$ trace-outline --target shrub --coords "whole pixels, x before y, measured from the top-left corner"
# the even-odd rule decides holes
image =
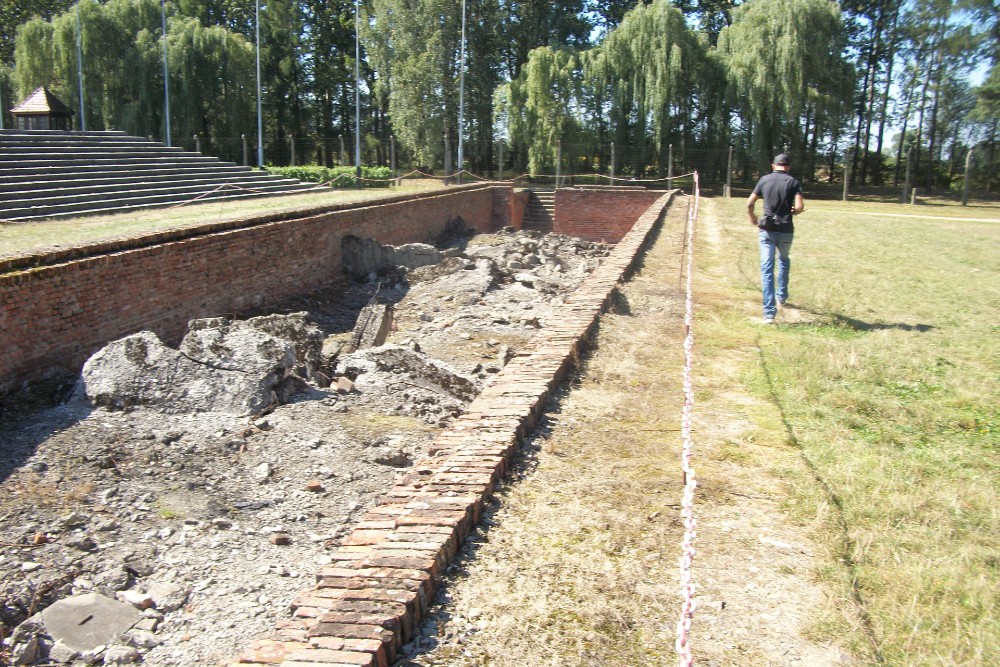
[[[270,173],[303,181],[328,184],[335,188],[354,188],[355,182],[356,168],[351,166],[343,166],[330,168],[316,165],[307,166],[291,166],[285,167],[267,166],[266,170]],[[389,187],[392,183],[392,177],[388,167],[367,167],[363,166],[361,170],[363,187]]]

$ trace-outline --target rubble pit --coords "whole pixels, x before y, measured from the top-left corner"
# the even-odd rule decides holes
[[[391,485],[396,475],[426,454],[431,442],[512,357],[543,329],[552,313],[609,252],[609,247],[564,236],[510,231],[478,236],[458,224],[436,245],[389,248],[356,238],[345,242],[345,267],[354,275],[350,281],[290,299],[267,312],[247,313],[237,321],[218,318],[194,321],[178,350],[165,346],[149,331],[109,345],[88,362],[72,398],[55,408],[23,414],[0,433],[0,544],[0,630],[4,638],[0,656],[15,664],[90,664],[211,665],[231,655],[274,626],[355,523]],[[88,614],[86,606],[62,608],[85,595],[139,618],[123,635],[87,639],[61,628]],[[116,344],[127,368],[109,385],[96,360]],[[363,331],[374,305],[392,322],[380,333]],[[259,368],[264,384],[243,384],[246,367]],[[382,344],[354,350],[369,333]],[[293,343],[280,328],[287,324],[302,335]],[[263,352],[249,364],[242,344]],[[45,616],[58,614],[65,622],[48,628]],[[361,249],[348,259],[348,244]],[[199,370],[181,373],[184,364]]]

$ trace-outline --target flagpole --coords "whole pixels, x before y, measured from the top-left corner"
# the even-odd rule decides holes
[[[80,16],[80,4],[83,0],[78,0],[76,7],[76,25],[77,29],[76,40],[76,46],[78,70],[78,84],[80,111],[80,125],[81,131],[86,131],[86,123],[84,102],[82,60],[82,48],[81,44],[82,40]]]
[[[168,57],[167,38],[167,27],[165,9],[165,4],[166,0],[161,0],[161,9],[163,44],[163,66],[164,88],[164,106],[165,128],[165,145],[171,147],[171,136],[170,115],[169,92]]]
[[[463,153],[464,143],[464,79],[466,47],[466,1],[462,0],[462,24],[461,47],[460,78],[460,98],[459,121],[458,152],[458,183],[462,184],[462,172],[464,168],[464,157]]]
[[[361,187],[361,181],[360,140],[361,125],[360,120],[360,40],[359,36],[360,28],[360,0],[355,0],[356,18],[356,56],[355,60],[356,90],[355,149],[356,181],[356,186]]]
[[[261,86],[260,59],[260,0],[256,0],[255,6],[256,44],[256,66],[257,88],[257,105],[258,167],[263,170],[263,140],[262,117]]]

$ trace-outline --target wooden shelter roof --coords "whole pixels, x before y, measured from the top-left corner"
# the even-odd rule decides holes
[[[23,102],[10,110],[12,114],[40,114],[71,115],[75,112],[44,87],[39,87]]]

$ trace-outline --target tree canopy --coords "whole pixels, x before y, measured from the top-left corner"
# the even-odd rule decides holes
[[[261,98],[269,160],[280,163],[292,160],[294,139],[311,147],[296,160],[350,161],[341,147],[355,135],[355,93],[359,94],[365,162],[388,163],[390,137],[403,162],[453,170],[461,132],[467,167],[484,174],[495,172],[501,140],[508,169],[616,172],[633,176],[662,175],[696,160],[705,171],[718,172],[730,145],[740,154],[743,174],[760,171],[776,150],[795,153],[805,179],[833,178],[843,171],[846,151],[853,180],[863,183],[897,182],[907,149],[925,187],[950,187],[965,152],[978,150],[976,163],[986,185],[996,181],[998,25],[995,0],[861,1],[801,0],[596,0],[260,0]],[[0,5],[0,99],[6,109],[39,85],[46,85],[74,107],[79,105],[76,43],[79,14],[85,113],[88,128],[114,128],[162,139],[165,130],[161,10],[167,14],[171,128],[181,140],[197,134],[218,146],[256,133],[255,0],[24,0]],[[355,82],[355,9],[360,6],[360,82]],[[978,89],[969,85],[969,74],[984,63],[993,68]],[[466,12],[465,71],[461,70],[463,6]]]

